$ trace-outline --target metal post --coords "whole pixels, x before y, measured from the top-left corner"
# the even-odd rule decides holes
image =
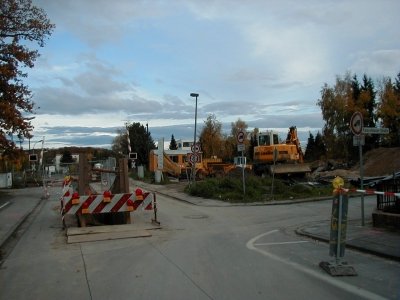
[[[244,156],[244,152],[242,149],[241,153],[242,157],[242,174],[243,190],[243,197],[245,197],[246,190],[245,189],[245,163]]]
[[[362,152],[362,148],[361,137],[359,140],[359,148],[360,166],[360,172],[361,190],[363,190],[363,184],[364,186],[363,179],[363,163]],[[365,224],[364,207],[364,194],[362,194],[361,197],[361,212],[362,226],[366,225]]]
[[[196,155],[196,142],[197,118],[197,99],[199,95],[200,94],[195,93],[191,93],[190,95],[191,97],[195,97],[195,117],[194,134],[194,138],[193,147],[194,153],[192,154]],[[194,184],[195,182],[195,172],[196,162],[195,160],[192,164],[192,180]]]
[[[342,205],[343,201],[342,196],[342,192],[340,192],[339,197],[338,214],[338,218],[337,231],[338,229],[337,236],[337,240],[336,259],[336,264],[339,265],[340,263],[340,257],[341,243],[341,239],[342,221]]]

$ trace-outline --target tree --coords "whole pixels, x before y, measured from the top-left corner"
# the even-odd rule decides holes
[[[306,161],[311,161],[315,160],[315,154],[314,156],[315,146],[315,141],[314,137],[310,131],[309,133],[309,137],[307,143],[307,145],[304,156]]]
[[[254,158],[254,148],[259,145],[258,144],[257,137],[259,132],[259,128],[254,128],[253,131],[250,136],[249,154],[250,159],[253,160]]]
[[[61,163],[64,164],[70,164],[74,162],[73,156],[72,155],[70,151],[68,150],[64,150],[64,151],[60,160]]]
[[[322,134],[318,131],[315,138],[314,147],[314,156],[317,160],[325,158],[326,154],[326,148],[323,139]]]
[[[177,150],[178,148],[176,141],[173,134],[172,134],[170,143],[169,148],[171,150]]]
[[[216,118],[215,114],[210,114],[207,119],[204,123],[205,123],[200,135],[200,140],[201,146],[203,153],[203,157],[208,157],[215,156],[222,157],[223,148],[222,125]]]
[[[137,161],[136,161],[138,165],[148,165],[149,161],[149,151],[156,148],[150,132],[142,125],[139,123],[126,124],[126,130],[120,130],[117,132],[118,134],[114,139],[112,149],[121,155],[128,155],[129,150],[128,147],[128,138],[127,134],[129,134],[129,139],[131,151],[137,153]]]
[[[384,78],[381,89],[379,93],[380,102],[378,106],[378,110],[377,114],[381,124],[384,127],[389,128],[389,134],[383,136],[383,141],[384,145],[393,147],[400,146],[400,73],[399,73],[393,84],[390,78]]]
[[[363,116],[363,122],[365,127],[376,127],[376,118],[377,120],[376,113],[376,93],[375,89],[374,84],[371,78],[364,74],[359,97],[358,101],[358,111],[362,112]],[[364,145],[365,152],[374,148],[378,145],[379,135],[369,135],[365,137],[365,147]]]
[[[239,118],[236,121],[231,123],[231,135],[229,138],[231,142],[232,151],[233,155],[229,156],[231,157],[235,156],[234,154],[238,153],[237,150],[238,141],[237,140],[238,133],[241,131],[245,134],[244,142],[243,143],[245,146],[244,156],[248,157],[246,158],[250,158],[253,157],[249,155],[249,151],[253,149],[249,149],[250,141],[248,138],[247,140],[247,134],[248,124],[244,121]]]
[[[321,92],[321,99],[319,99],[317,103],[321,108],[322,116],[325,121],[325,124],[323,130],[324,141],[327,148],[327,155],[332,158],[343,157],[348,160],[350,159],[350,146],[352,142],[352,138],[350,133],[349,122],[354,111],[355,103],[354,103],[352,86],[354,85],[350,77],[350,73],[346,73],[343,79],[337,75],[335,86],[330,88],[325,82]]]
[[[26,115],[33,113],[34,103],[32,100],[32,94],[28,87],[24,84],[22,79],[27,77],[26,68],[33,68],[35,62],[39,55],[38,51],[29,49],[26,45],[32,45],[34,41],[41,47],[45,45],[45,40],[51,33],[55,26],[51,24],[44,10],[33,5],[31,0],[2,0],[0,3],[0,147],[7,151],[14,152],[16,146],[14,142],[6,137],[16,134],[20,140],[22,137],[31,138],[30,132],[33,128],[31,121]]]

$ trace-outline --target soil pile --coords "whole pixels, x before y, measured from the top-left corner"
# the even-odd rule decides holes
[[[364,177],[370,177],[391,175],[396,172],[400,172],[400,147],[395,148],[379,148],[371,150],[363,155],[363,161]],[[355,179],[359,178],[360,167],[358,163],[351,168],[343,167],[345,163],[331,160],[330,161],[323,163],[316,170],[312,175],[315,178],[331,178],[337,176],[349,179]]]
[[[364,176],[370,176],[368,177],[378,176],[391,175],[396,172],[400,171],[400,147],[395,148],[380,148],[374,149],[368,152],[363,156],[364,168]],[[359,165],[357,165],[357,169],[359,170]]]

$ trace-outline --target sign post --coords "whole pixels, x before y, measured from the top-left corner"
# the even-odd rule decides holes
[[[358,137],[358,145],[359,149],[360,169],[360,183],[361,187],[359,188],[363,189],[363,161],[362,156],[363,134],[362,136],[363,128],[363,117],[361,113],[359,112],[355,112],[352,116],[350,122],[350,128],[354,135]],[[366,225],[365,224],[364,209],[364,196],[362,193],[361,198],[361,212],[362,226]]]
[[[188,157],[189,161],[192,165],[192,183],[195,183],[196,172],[196,163],[199,163],[200,161],[200,156],[201,148],[199,143],[196,143],[191,146],[191,153],[188,154]]]
[[[241,130],[237,133],[238,151],[241,150],[241,158],[242,162],[244,162],[244,153],[245,145],[243,144],[244,142],[245,135],[243,131]],[[245,197],[245,166],[243,163],[242,167],[242,174],[243,192],[243,197]]]

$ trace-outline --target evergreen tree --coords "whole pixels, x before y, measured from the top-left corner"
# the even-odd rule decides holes
[[[176,141],[173,134],[172,134],[170,143],[169,148],[171,150],[177,150],[178,148]]]
[[[307,143],[307,145],[304,156],[306,161],[311,161],[315,160],[315,142],[314,137],[310,131],[309,133],[309,137]]]
[[[364,126],[367,127],[376,127],[376,113],[375,115],[376,107],[376,93],[374,85],[372,79],[365,74],[364,74],[363,78],[363,82],[361,86],[360,101],[361,106],[360,110],[363,114]],[[367,135],[365,138],[365,145],[364,147],[365,151],[371,150],[371,149],[375,148],[378,144],[379,139],[379,135]]]
[[[64,164],[69,164],[74,162],[74,160],[70,151],[68,150],[64,150],[64,151],[60,160],[61,163]]]
[[[322,134],[318,131],[315,138],[314,147],[314,155],[315,159],[319,160],[320,159],[324,159],[324,158],[326,155],[326,148],[323,139]]]

